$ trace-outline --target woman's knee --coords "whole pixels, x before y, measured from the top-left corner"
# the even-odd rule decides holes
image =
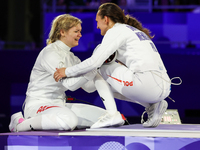
[[[47,129],[56,130],[72,130],[76,127],[78,123],[78,119],[76,115],[75,114],[71,112],[72,113],[68,113],[56,112],[58,113],[50,114],[43,114],[42,117],[42,124],[43,128]]]
[[[75,127],[76,129],[76,127],[78,123],[78,118],[74,113],[72,114],[58,114],[57,116],[57,120],[61,128],[63,128],[65,130],[73,130]]]

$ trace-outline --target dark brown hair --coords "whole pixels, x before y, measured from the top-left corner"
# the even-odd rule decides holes
[[[98,15],[101,16],[102,19],[106,16],[110,18],[114,23],[124,23],[134,27],[140,30],[141,31],[142,31],[146,34],[147,34],[148,37],[152,39],[154,37],[149,34],[151,33],[149,29],[143,27],[141,22],[139,22],[136,18],[131,16],[132,15],[125,15],[122,9],[117,5],[113,3],[105,3],[101,5],[98,9]]]

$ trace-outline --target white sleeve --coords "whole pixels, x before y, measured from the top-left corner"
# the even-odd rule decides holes
[[[48,51],[44,51],[41,55],[42,55],[41,60],[41,66],[49,73],[53,75],[55,72],[57,67],[58,68],[65,67],[67,68],[73,66],[71,65],[75,65],[81,62],[79,58],[72,53],[68,53],[65,57],[65,62],[62,61],[64,61],[63,58],[62,54],[60,54],[54,50],[49,49]],[[67,62],[70,62],[68,63],[66,63],[66,62],[67,59]]]
[[[67,77],[70,77],[80,75],[88,72],[94,69],[98,69],[104,62],[107,58],[108,59],[110,55],[111,55],[123,44],[124,40],[122,36],[121,37],[121,32],[116,32],[116,30],[112,31],[109,31],[109,29],[103,39],[101,44],[95,52],[91,57],[78,64],[71,67],[66,68],[65,73]]]
[[[86,92],[91,93],[89,92],[94,92],[96,90],[93,86],[92,88],[93,85],[92,84],[93,80],[97,73],[97,72],[96,68],[95,70],[93,70],[89,72],[86,74],[76,77],[71,77],[63,79],[61,81],[63,85],[63,86],[72,91],[74,91],[81,87],[83,87]],[[92,81],[89,83],[87,82]],[[85,85],[86,84],[88,85]]]
[[[85,77],[81,76],[77,77],[67,78],[61,80],[60,83],[61,81],[62,85],[71,91],[74,91],[78,89],[88,82],[88,81]]]
[[[95,90],[96,92],[96,88],[93,80],[88,81],[87,83],[82,86],[82,89],[87,92],[90,93],[94,92]]]
[[[83,75],[87,80],[93,80],[97,73],[97,69],[95,69]]]
[[[40,64],[44,70],[53,75],[56,70],[56,68],[58,68],[60,63],[62,59],[59,54],[53,51],[43,51],[45,52],[41,53],[42,57],[40,58],[41,60],[41,64]]]

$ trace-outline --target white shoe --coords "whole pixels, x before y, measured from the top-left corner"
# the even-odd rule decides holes
[[[161,101],[153,104],[150,107],[146,108],[146,111],[148,115],[148,117],[147,121],[143,123],[143,127],[157,127],[160,123],[162,119],[162,117],[166,110],[168,106],[168,103],[164,100]]]
[[[112,115],[108,113],[107,113],[103,116],[99,118],[100,119],[89,128],[99,128],[113,126],[119,126],[123,125],[125,121],[123,119],[120,113],[118,111],[113,115]]]
[[[9,130],[12,132],[17,132],[17,125],[23,122],[24,120],[22,113],[23,112],[19,112],[17,113],[16,113],[11,116],[11,120],[9,126]]]

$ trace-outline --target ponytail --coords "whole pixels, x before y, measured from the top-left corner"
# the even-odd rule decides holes
[[[150,33],[151,33],[149,29],[143,27],[141,22],[140,22],[135,18],[129,15],[126,15],[125,18],[124,23],[134,27],[141,31],[142,31],[151,39],[155,36],[151,36]]]

